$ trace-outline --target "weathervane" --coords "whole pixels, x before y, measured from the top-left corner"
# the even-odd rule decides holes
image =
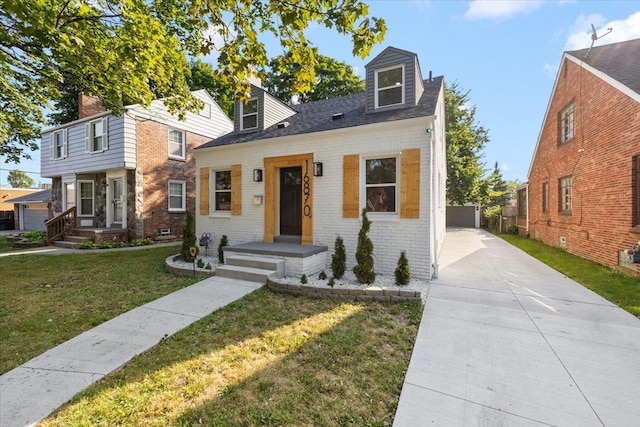
[[[613,31],[613,28],[608,28],[606,33],[602,34],[603,35],[598,36],[594,25],[592,23],[591,26],[593,31],[591,35],[592,42],[590,47],[586,55],[585,54],[585,59],[587,58],[596,40],[597,40],[605,36]]]

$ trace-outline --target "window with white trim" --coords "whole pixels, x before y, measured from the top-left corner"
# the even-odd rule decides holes
[[[169,157],[177,159],[185,159],[185,133],[186,132],[174,129],[169,129]]]
[[[86,147],[87,151],[91,153],[105,151],[107,148],[107,130],[108,122],[107,118],[103,118],[87,123],[86,128],[86,137],[87,143]]]
[[[78,181],[79,191],[79,209],[78,216],[94,216],[94,181]]]
[[[561,213],[571,214],[572,208],[572,178],[573,177],[570,176],[559,179],[559,196],[560,204],[559,209]]]
[[[51,138],[51,147],[52,149],[51,154],[53,159],[61,159],[67,157],[66,150],[67,152],[66,139],[66,134],[67,134],[66,130],[61,130],[52,133]]]
[[[243,130],[257,128],[258,126],[258,99],[250,99],[245,103],[241,103],[241,109],[240,113],[241,125],[240,129]]]
[[[182,181],[170,180],[168,186],[168,211],[186,211],[186,182]]]
[[[559,144],[562,144],[568,141],[574,137],[575,115],[575,111],[574,102],[571,102],[568,106],[563,109],[560,114],[560,131],[559,135],[560,137]]]
[[[399,212],[397,204],[398,199],[399,167],[399,156],[389,156],[387,157],[371,158],[365,159],[365,199],[367,212],[388,213],[394,214]]]
[[[400,65],[377,70],[375,72],[375,108],[404,104],[404,65]]]
[[[214,199],[214,211],[231,211],[231,171],[229,170],[213,171],[214,179],[213,178]]]

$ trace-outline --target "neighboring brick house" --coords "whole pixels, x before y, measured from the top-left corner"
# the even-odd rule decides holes
[[[104,110],[96,99],[82,96],[79,103],[79,119],[42,132],[41,176],[52,179],[52,208],[55,216],[72,207],[76,207],[80,227],[101,229],[106,228],[128,230],[128,239],[155,238],[162,234],[180,235],[184,224],[186,209],[195,209],[195,164],[192,151],[195,147],[231,131],[234,125],[205,90],[200,90],[192,93],[206,104],[197,114],[189,113],[183,122],[169,113],[161,100],[153,101],[147,110],[137,105],[129,106],[122,116],[114,116]]]
[[[249,242],[291,242],[333,248],[337,234],[344,239],[349,269],[354,265],[361,210],[367,207],[372,225],[369,235],[374,244],[375,270],[381,274],[393,274],[401,251],[406,251],[413,277],[429,279],[437,273],[437,256],[445,234],[445,199],[446,165],[443,77],[423,79],[416,54],[389,46],[366,66],[366,91],[359,94],[290,106],[283,103],[258,86],[252,86],[251,97],[246,103],[235,102],[235,131],[195,149],[198,183],[197,233],[214,232],[217,239],[226,234],[233,245]]]
[[[564,247],[568,252],[610,266],[622,265],[636,270],[635,266],[629,263],[624,252],[640,241],[640,39],[564,53],[529,170],[528,184],[520,189],[519,195],[521,235],[525,233],[550,245]]]

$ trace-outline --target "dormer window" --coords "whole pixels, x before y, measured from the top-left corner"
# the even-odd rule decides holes
[[[240,129],[242,130],[253,129],[258,127],[258,99],[251,99],[244,103],[240,104],[241,106],[241,125]]]
[[[404,65],[399,65],[376,70],[375,75],[376,90],[375,95],[375,108],[404,104]]]

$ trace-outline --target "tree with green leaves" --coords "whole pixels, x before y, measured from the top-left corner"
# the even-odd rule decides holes
[[[302,92],[308,92],[315,80],[316,55],[305,34],[310,25],[321,25],[351,37],[354,55],[365,58],[373,46],[381,41],[386,30],[384,20],[368,16],[368,6],[360,0],[327,1],[319,0],[280,1],[218,0],[83,0],[53,1],[29,0],[0,0],[0,106],[0,154],[15,162],[30,155],[25,151],[37,149],[36,139],[44,122],[43,108],[60,98],[60,84],[99,98],[104,107],[117,115],[122,113],[129,100],[147,107],[154,98],[164,98],[169,111],[183,118],[187,111],[198,111],[203,104],[190,93],[188,84],[189,66],[188,57],[197,58],[215,51],[219,54],[216,71],[220,84],[229,87],[242,99],[249,95],[248,79],[256,74],[263,78],[268,59],[262,37],[269,32],[278,38],[290,64],[303,64],[294,70],[296,86]]]
[[[12,188],[32,188],[34,185],[34,180],[24,172],[16,169],[9,172],[7,179],[8,183],[10,184]]]
[[[233,119],[234,109],[234,90],[231,86],[223,85],[212,65],[199,60],[193,60],[190,64],[190,74],[187,79],[190,90],[195,90],[206,89],[226,114]]]
[[[468,203],[482,203],[482,177],[484,173],[481,151],[489,140],[488,131],[477,123],[475,119],[476,107],[469,104],[469,91],[464,92],[456,81],[450,85],[446,85],[445,90],[446,139],[447,147],[447,198],[450,203],[461,205]]]
[[[504,206],[508,204],[510,197],[507,188],[508,190],[507,182],[503,179],[501,171],[497,162],[495,162],[494,169],[492,173],[487,177],[486,190],[487,191],[486,198],[486,202],[482,204],[490,207],[493,206]]]
[[[295,102],[300,103],[329,99],[365,91],[365,81],[355,74],[353,68],[348,64],[317,53],[317,49],[313,49],[317,62],[314,69],[315,81],[312,86],[303,90],[296,82],[295,74],[302,65],[291,63],[290,54],[278,56],[270,61],[267,75],[263,85],[268,92],[283,101],[291,104]]]

